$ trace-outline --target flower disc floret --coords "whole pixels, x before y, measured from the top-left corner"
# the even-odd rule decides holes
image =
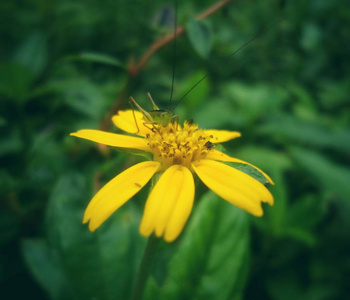
[[[166,126],[160,126],[153,128],[152,133],[146,135],[147,142],[150,147],[154,157],[154,160],[160,162],[164,170],[173,165],[181,165],[191,169],[191,163],[204,159],[213,148],[211,141],[213,137],[201,129],[198,129],[198,125],[196,124],[185,122],[182,129],[177,123],[170,123]]]

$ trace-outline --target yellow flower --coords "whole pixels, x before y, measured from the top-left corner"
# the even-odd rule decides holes
[[[132,110],[122,111],[112,118],[113,123],[122,130],[138,136],[124,135],[89,129],[81,130],[71,135],[118,148],[129,149],[148,152],[153,155],[153,160],[139,163],[122,172],[105,185],[92,199],[85,212],[83,223],[89,222],[89,230],[94,231],[113,213],[143,188],[156,173],[161,172],[161,175],[148,197],[140,226],[140,233],[146,237],[154,233],[159,237],[163,237],[168,242],[175,240],[181,232],[191,212],[195,195],[195,187],[193,173],[197,174],[204,184],[222,198],[256,216],[263,216],[261,202],[273,203],[273,197],[264,185],[250,176],[221,162],[236,162],[250,165],[263,174],[272,185],[273,183],[269,176],[256,167],[244,161],[228,156],[214,148],[214,144],[224,142],[239,137],[241,133],[223,130],[207,130],[199,129],[197,125],[186,121],[182,128],[177,122],[170,123],[166,126],[159,125],[145,124],[142,113],[135,111],[135,119]]]

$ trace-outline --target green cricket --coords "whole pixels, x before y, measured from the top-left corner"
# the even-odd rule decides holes
[[[132,107],[134,104],[141,112],[145,118],[145,122],[142,124],[145,126],[150,125],[152,126],[151,130],[157,130],[156,124],[158,126],[167,126],[169,123],[174,122],[178,123],[179,119],[179,116],[173,114],[173,110],[163,110],[158,107],[155,103],[150,93],[148,91],[147,95],[153,109],[149,111],[147,111],[140,106],[133,97],[129,97],[129,101]],[[138,131],[137,132],[141,131],[140,130],[136,121],[136,118],[133,110],[134,117],[136,126],[137,126]]]

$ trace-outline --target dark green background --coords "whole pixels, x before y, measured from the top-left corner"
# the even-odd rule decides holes
[[[192,22],[193,17],[210,6],[214,1],[179,1],[178,6],[178,24],[187,26],[189,32],[178,39],[175,63],[172,43],[155,54],[138,76],[134,78],[128,91],[143,107],[147,107],[146,93],[150,91],[159,106],[166,108],[169,99],[173,63],[176,67],[174,99],[180,99],[205,73],[210,75],[175,109],[181,120],[192,118],[204,128],[217,128],[241,131],[243,136],[224,145],[227,154],[252,162],[270,174],[276,184],[271,190],[275,198],[275,207],[265,207],[265,216],[259,219],[249,216],[210,193],[198,182],[195,209],[183,234],[174,244],[161,244],[145,299],[347,299],[350,274],[350,154],[350,13],[348,1],[235,1],[201,23]],[[146,241],[137,231],[147,193],[147,187],[92,234],[81,222],[84,209],[99,186],[142,158],[111,150],[103,154],[93,143],[70,137],[68,133],[85,128],[99,128],[126,82],[128,62],[139,58],[154,41],[173,28],[173,10],[162,1],[121,0],[49,1],[42,0],[14,1],[1,1],[0,128],[0,290],[2,299],[128,299]],[[228,56],[258,33],[258,38],[230,58]],[[123,108],[129,108],[126,96],[121,104]]]

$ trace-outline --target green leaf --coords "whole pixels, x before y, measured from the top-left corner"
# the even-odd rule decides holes
[[[326,279],[323,283],[320,279],[311,281],[309,285],[305,286],[304,283],[299,279],[298,281],[299,276],[293,270],[282,274],[278,273],[268,278],[267,288],[269,295],[269,299],[282,300],[314,300],[337,299],[342,299],[343,294],[335,284],[331,280],[329,283]]]
[[[321,148],[332,149],[348,154],[350,151],[350,131],[345,129],[330,129],[325,127],[320,124],[304,121],[297,118],[286,115],[282,115],[276,118],[273,118],[261,126],[257,131],[266,135],[273,136],[278,138],[285,143],[289,143],[292,141]]]
[[[147,159],[147,160],[151,160],[153,159],[152,155],[148,152],[146,152],[141,150],[133,149],[122,148],[114,147],[112,148],[118,151],[118,152],[122,152],[127,153],[138,156],[140,156]]]
[[[224,125],[230,123],[232,119],[232,112],[229,104],[225,99],[219,98],[210,98],[210,101],[204,105],[200,105],[194,112],[193,117],[196,123],[200,124],[201,127],[208,128],[224,128]],[[198,97],[197,100],[198,102]]]
[[[345,77],[344,79],[336,79],[330,80],[328,77],[328,80],[324,80],[318,83],[319,88],[317,97],[321,100],[322,105],[328,110],[340,107],[340,105],[348,103],[349,87],[349,78]]]
[[[0,117],[0,127],[2,127],[6,125],[7,123],[6,119],[1,116]]]
[[[290,207],[287,219],[288,224],[295,227],[298,227],[305,230],[313,228],[319,224],[323,217],[326,213],[328,209],[327,203],[317,195],[313,194],[309,194],[299,199]]]
[[[335,164],[322,155],[317,153],[313,151],[307,150],[300,148],[292,148],[291,153],[296,162],[307,172],[314,178],[324,187],[335,194],[346,199],[350,199],[350,171],[344,167]]]
[[[259,84],[248,84],[237,81],[229,81],[223,86],[222,90],[223,98],[227,99],[235,106],[233,115],[231,118],[234,125],[237,121],[233,120],[238,117],[237,115],[244,119],[243,126],[247,123],[252,122],[261,117],[266,117],[270,118],[273,114],[278,112],[287,99],[287,92],[279,86],[275,85]]]
[[[20,222],[19,218],[12,215],[7,212],[0,212],[0,245],[3,245],[15,237],[20,233]],[[3,175],[3,172],[1,172],[0,175]]]
[[[161,32],[165,32],[170,30],[173,31],[174,29],[175,16],[175,12],[174,8],[168,5],[164,5],[166,6],[161,7],[156,13],[152,23],[153,27],[154,27]]]
[[[31,159],[28,165],[28,169],[27,171],[29,175],[37,180],[41,178],[44,182],[50,179],[50,178],[54,178],[63,171],[66,162],[65,161],[66,157],[62,151],[60,142],[54,139],[52,132],[46,131],[48,132],[43,132],[37,133],[33,139],[32,144],[30,148],[30,152]]]
[[[100,117],[103,113],[105,101],[103,100],[104,96],[101,92],[99,88],[89,81],[87,80],[76,80],[72,81],[69,81],[64,92],[65,103],[73,108],[78,111],[92,117]]]
[[[51,299],[70,299],[68,290],[67,289],[67,284],[62,267],[56,259],[54,258],[53,253],[50,253],[48,245],[44,239],[25,239],[22,243],[22,250],[24,257],[26,263],[35,278],[49,295]]]
[[[29,34],[15,54],[14,56],[14,60],[27,68],[36,77],[42,73],[48,62],[48,48],[47,39],[43,33],[38,31],[34,31]]]
[[[187,113],[191,115],[188,117],[194,117],[191,113],[192,111],[197,112],[199,107],[204,107],[200,104],[203,99],[207,99],[210,93],[211,89],[211,85],[208,77],[204,78],[192,91],[191,89],[202,79],[205,73],[204,71],[198,71],[193,73],[192,73],[183,81],[179,85],[179,89],[175,90],[177,97],[181,98],[184,95],[191,90],[191,92],[187,94],[187,95],[181,105],[177,109],[177,113],[182,116]],[[184,112],[179,112],[180,108],[184,108]]]
[[[93,118],[98,118],[102,116],[105,110],[106,101],[106,97],[101,89],[102,88],[90,80],[82,77],[77,78],[69,78],[62,80],[56,80],[49,83],[45,88],[40,91],[36,91],[36,93],[42,93],[49,92],[57,94],[61,98],[60,103],[63,100],[66,105],[78,112]]]
[[[189,40],[191,43],[195,51],[203,58],[207,58],[209,55],[212,43],[211,37],[212,39],[211,29],[208,24],[208,23],[201,21],[196,21],[192,19],[190,19],[187,23],[186,25],[187,33]]]
[[[303,30],[300,42],[301,46],[303,47],[305,51],[310,52],[320,47],[321,46],[322,32],[320,27],[315,23],[308,22],[308,23],[304,25],[304,30]]]
[[[3,168],[1,169],[0,170],[0,193],[5,196],[6,195],[9,193],[13,192],[13,191],[18,189],[19,180],[9,172],[9,171],[4,168]],[[6,197],[2,197],[1,201],[0,199],[0,204],[2,204],[6,202]]]
[[[278,231],[275,228],[275,231],[279,237],[287,237],[294,240],[304,243],[309,246],[313,246],[316,242],[316,235],[314,231],[315,227],[322,221],[327,211],[328,207],[326,202],[321,198],[317,195],[310,194],[304,197],[299,198],[296,202],[289,206],[288,210],[288,214],[284,214],[284,223],[279,225]],[[278,203],[279,199],[278,198],[276,202]]]
[[[263,174],[253,167],[249,165],[241,163],[227,162],[223,162],[226,164],[238,170],[243,172],[252,177],[261,183],[265,185],[269,184],[269,182],[268,180]]]
[[[280,151],[273,150],[269,148],[262,147],[258,145],[253,145],[244,147],[235,152],[235,157],[242,159],[249,162],[265,171],[272,170],[278,172],[282,172],[288,170],[292,168],[292,160],[284,153]]]
[[[169,273],[163,288],[164,295],[163,299],[240,299],[243,288],[245,284],[248,268],[249,246],[249,235],[247,214],[236,207],[226,202],[211,192],[208,192],[194,210],[194,213],[182,239],[178,251],[172,259],[169,265]]]
[[[61,262],[71,293],[78,299],[128,299],[142,254],[146,240],[139,235],[138,228],[140,216],[138,212],[130,202],[110,217],[94,234],[89,231],[87,225],[82,224],[83,214],[91,196],[85,191],[89,190],[86,180],[78,174],[70,173],[62,177],[58,182],[53,191],[48,208],[47,217],[47,224],[49,243],[53,250],[59,253]]]
[[[69,61],[80,61],[85,62],[98,63],[112,66],[117,67],[125,68],[125,66],[117,59],[109,55],[104,54],[100,53],[90,52],[85,52],[78,54],[65,57],[64,60]]]
[[[4,95],[11,98],[18,100],[20,102],[26,100],[32,83],[35,79],[28,69],[23,66],[18,64],[9,63],[5,63],[1,65],[0,72],[0,95]]]
[[[274,205],[269,207],[266,210],[266,216],[265,220],[268,221],[269,225],[267,234],[272,234],[279,235],[286,221],[286,217],[288,214],[288,187],[287,183],[286,176],[282,171],[273,170],[270,175],[274,179],[275,184],[270,190],[273,195],[275,200]]]
[[[18,153],[20,151],[21,151],[24,145],[23,144],[22,138],[18,129],[14,129],[6,134],[5,136],[1,136],[0,143],[0,157],[6,155]]]

